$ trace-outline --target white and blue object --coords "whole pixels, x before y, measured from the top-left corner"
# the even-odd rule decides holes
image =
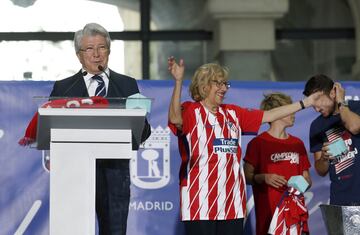
[[[302,175],[291,176],[287,183],[288,186],[296,189],[302,193],[304,193],[308,187],[309,185],[309,184]]]
[[[338,138],[333,142],[328,145],[329,150],[328,151],[331,155],[335,157],[336,156],[342,155],[347,153],[348,150],[344,140],[342,138]]]
[[[151,99],[144,96],[139,93],[137,93],[127,97],[126,104],[126,109],[144,109],[148,112],[146,113],[150,113],[151,109],[151,104],[152,100]]]

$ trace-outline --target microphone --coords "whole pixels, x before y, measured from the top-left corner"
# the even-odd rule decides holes
[[[69,88],[64,92],[64,96],[66,96],[67,93],[78,83],[80,79],[79,78],[75,80],[76,81],[72,83],[70,87],[69,85]],[[89,73],[87,71],[83,71],[82,74],[82,76],[85,76]]]
[[[105,69],[102,65],[98,65],[98,69],[105,74],[106,77],[110,80],[109,76],[108,75],[105,71]]]

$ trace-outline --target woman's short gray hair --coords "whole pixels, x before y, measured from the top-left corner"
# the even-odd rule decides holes
[[[81,48],[81,41],[84,36],[94,36],[99,35],[103,36],[106,40],[106,45],[110,51],[111,38],[107,30],[102,26],[96,23],[89,23],[85,25],[83,29],[76,32],[75,31],[74,40],[74,44],[76,53],[80,53],[79,52]]]
[[[194,101],[199,101],[203,100],[208,96],[202,88],[205,86],[210,84],[211,80],[216,80],[219,78],[221,78],[227,81],[229,72],[227,67],[224,67],[218,64],[214,63],[209,63],[201,66],[196,70],[193,76],[189,87],[189,91],[190,95]]]

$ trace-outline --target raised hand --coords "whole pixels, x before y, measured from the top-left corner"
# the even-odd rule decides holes
[[[336,82],[334,85],[335,90],[336,94],[336,102],[339,103],[344,101],[345,99],[345,91],[343,87],[342,87],[340,83]]]
[[[176,63],[175,58],[172,56],[168,58],[168,69],[170,73],[171,73],[175,80],[175,82],[172,96],[169,108],[168,119],[169,117],[169,122],[174,124],[181,132],[182,129],[182,122],[183,124],[182,115],[182,111],[180,102],[181,96],[182,84],[184,73],[184,61],[181,59],[178,64]]]
[[[184,63],[183,59],[180,59],[179,64],[178,64],[173,56],[172,56],[168,58],[168,69],[169,71],[176,81],[182,81],[184,74]]]

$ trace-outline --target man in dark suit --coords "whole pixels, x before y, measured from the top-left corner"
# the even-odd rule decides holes
[[[50,97],[86,97],[95,96],[118,97],[126,97],[140,92],[135,79],[127,76],[116,73],[108,68],[108,60],[110,52],[110,46],[111,40],[108,31],[100,25],[95,23],[91,23],[75,33],[74,42],[76,54],[82,66],[81,70],[71,77],[55,82]],[[119,234],[126,235],[126,229],[130,195],[130,185],[129,160],[112,160],[98,160],[96,166],[96,211],[98,218],[100,235]],[[147,121],[145,121],[141,141],[145,141],[151,135],[151,128]]]

